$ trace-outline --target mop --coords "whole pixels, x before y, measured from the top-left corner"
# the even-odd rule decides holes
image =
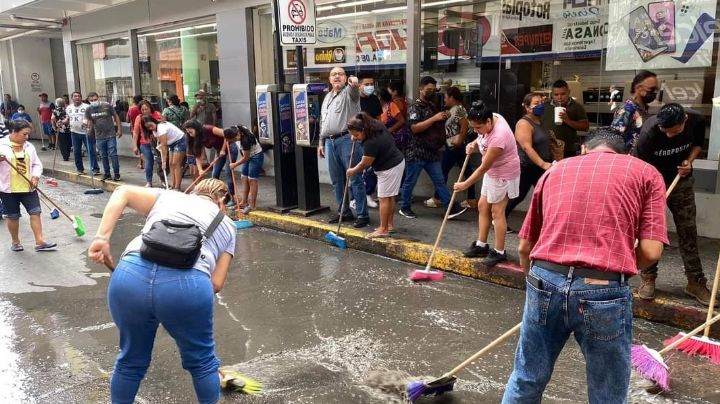
[[[39,188],[35,187],[39,194],[43,197],[49,202],[67,218],[72,224],[77,236],[82,237],[85,233],[85,227],[83,222],[80,216],[75,215],[71,217],[61,208],[48,196]],[[5,160],[12,168],[15,171],[32,186],[32,182],[22,173],[17,169],[17,167],[7,160]]]
[[[712,363],[720,365],[720,341],[709,338],[710,326],[705,328],[703,337],[692,337],[677,345],[676,348],[679,351],[684,352],[692,356],[698,355],[708,357]],[[706,323],[710,321],[713,315],[714,306],[716,302],[718,289],[720,282],[720,258],[719,256],[709,304]],[[680,332],[678,335],[663,342],[666,345],[671,345],[676,341],[683,338],[685,334]]]
[[[342,220],[350,182],[350,176],[346,176],[346,183],[344,189],[342,201],[339,211],[337,231],[335,232],[329,231],[325,236],[326,241],[333,245],[337,246],[338,248],[345,249],[347,248],[346,239],[340,236],[340,231],[342,223]],[[353,159],[355,144],[354,140],[352,143],[350,157],[348,164],[349,168],[352,164]]]
[[[242,217],[242,212],[238,195],[238,190],[234,170],[231,166],[233,164],[231,152],[230,147],[228,142],[225,142],[225,149],[229,164],[228,163],[228,168],[230,171],[233,184],[234,193],[233,197],[235,201],[236,209],[236,217]],[[249,228],[253,226],[252,221],[247,219],[239,219],[234,221],[235,225],[237,229]]]
[[[483,355],[503,342],[515,333],[521,328],[522,323],[519,323],[463,362],[439,378],[428,382],[418,381],[413,381],[407,384],[406,391],[409,401],[413,403],[422,396],[433,395],[437,396],[453,390],[454,384],[457,379],[456,375]]]
[[[457,191],[453,191],[450,201],[448,205],[434,244],[426,266],[423,270],[414,270],[409,274],[409,279],[413,281],[436,281],[440,280],[444,277],[444,273],[441,271],[432,270],[432,263],[434,258],[446,224],[457,194]],[[469,161],[471,154],[467,154],[459,174],[458,182],[462,181],[464,173]]]
[[[642,376],[653,381],[666,391],[669,390],[669,380],[668,367],[661,356],[671,351],[695,335],[708,328],[717,321],[720,321],[720,314],[712,318],[658,352],[644,345],[633,345],[631,351],[631,359],[633,368]]]

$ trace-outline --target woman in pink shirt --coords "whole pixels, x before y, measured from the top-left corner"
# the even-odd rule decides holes
[[[507,255],[504,250],[507,225],[505,211],[509,199],[519,197],[520,162],[514,135],[506,120],[500,114],[495,114],[481,101],[475,101],[468,114],[468,120],[472,129],[479,135],[476,141],[467,145],[466,152],[471,155],[477,146],[483,156],[482,163],[467,180],[455,183],[454,190],[459,192],[467,189],[482,178],[481,196],[478,205],[479,220],[478,229],[478,238],[463,255],[467,257],[485,257],[482,263],[488,266],[492,266],[507,260]],[[494,226],[495,240],[495,249],[490,249],[487,243],[491,222]]]

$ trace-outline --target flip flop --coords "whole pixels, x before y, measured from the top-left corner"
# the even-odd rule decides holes
[[[368,234],[366,237],[370,239],[379,238],[387,238],[389,237],[389,233],[379,233],[378,231],[374,231],[374,232]]]
[[[17,252],[24,251],[24,247],[19,243],[12,243],[10,248],[11,250],[12,251]]]

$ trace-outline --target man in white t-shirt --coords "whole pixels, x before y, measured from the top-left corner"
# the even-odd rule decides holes
[[[89,156],[91,169],[94,174],[99,174],[99,168],[95,151],[95,137],[87,134],[87,123],[85,119],[86,110],[90,106],[83,102],[81,93],[78,91],[72,92],[72,104],[66,107],[66,112],[69,119],[69,123],[71,134],[71,138],[75,164],[78,174],[84,174],[84,167],[82,155],[82,145],[84,144]]]

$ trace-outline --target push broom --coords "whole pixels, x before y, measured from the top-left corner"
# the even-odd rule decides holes
[[[422,396],[435,395],[437,396],[453,390],[454,384],[457,380],[456,375],[483,355],[503,342],[518,331],[523,323],[519,323],[463,362],[439,378],[433,380],[428,382],[418,381],[413,381],[407,384],[406,391],[409,401],[413,403]]]
[[[679,351],[684,352],[692,356],[700,355],[709,358],[712,363],[720,365],[720,341],[709,338],[711,326],[707,326],[702,337],[692,337],[677,345],[675,349]],[[717,297],[718,288],[720,283],[720,258],[719,256],[709,304],[706,323],[710,322],[713,312]],[[669,339],[664,342],[665,345],[671,345],[676,341],[683,338],[685,334],[680,332],[678,335]]]
[[[234,194],[233,196],[235,201],[236,209],[236,217],[242,217],[242,212],[238,195],[238,189],[234,169],[231,167],[233,163],[229,145],[229,143],[225,141],[225,148],[227,155],[229,164],[228,168],[230,171],[233,184]],[[252,220],[243,219],[239,219],[234,221],[236,228],[239,229],[248,228],[253,226]]]
[[[444,277],[444,273],[441,271],[432,270],[432,263],[434,258],[446,224],[448,220],[450,212],[455,201],[457,191],[453,190],[452,195],[439,230],[429,258],[426,267],[422,270],[414,270],[410,273],[409,278],[412,281],[436,281],[440,280]],[[462,180],[464,173],[469,161],[471,154],[467,154],[459,174],[458,183]]]
[[[342,202],[340,206],[339,212],[337,231],[335,232],[330,231],[325,235],[325,239],[331,244],[336,246],[342,249],[346,249],[347,247],[345,238],[340,236],[340,231],[342,223],[343,214],[348,192],[350,181],[350,176],[346,176],[346,181],[343,194]],[[350,159],[348,163],[349,168],[352,164],[353,158],[355,145],[355,141],[352,141],[351,151],[350,155]]]
[[[72,216],[69,215],[38,187],[34,187],[42,197],[43,197],[49,202],[67,218],[73,225],[75,232],[78,237],[82,237],[85,233],[85,227],[81,217],[76,215]],[[16,166],[9,161],[5,160],[12,168],[15,171],[33,187],[32,182],[22,173],[18,170]]]
[[[654,350],[644,345],[633,345],[631,349],[631,359],[633,368],[643,377],[653,381],[666,391],[669,390],[669,378],[668,367],[661,356],[675,349],[686,341],[709,327],[716,322],[720,320],[720,314],[712,318],[659,351]]]

